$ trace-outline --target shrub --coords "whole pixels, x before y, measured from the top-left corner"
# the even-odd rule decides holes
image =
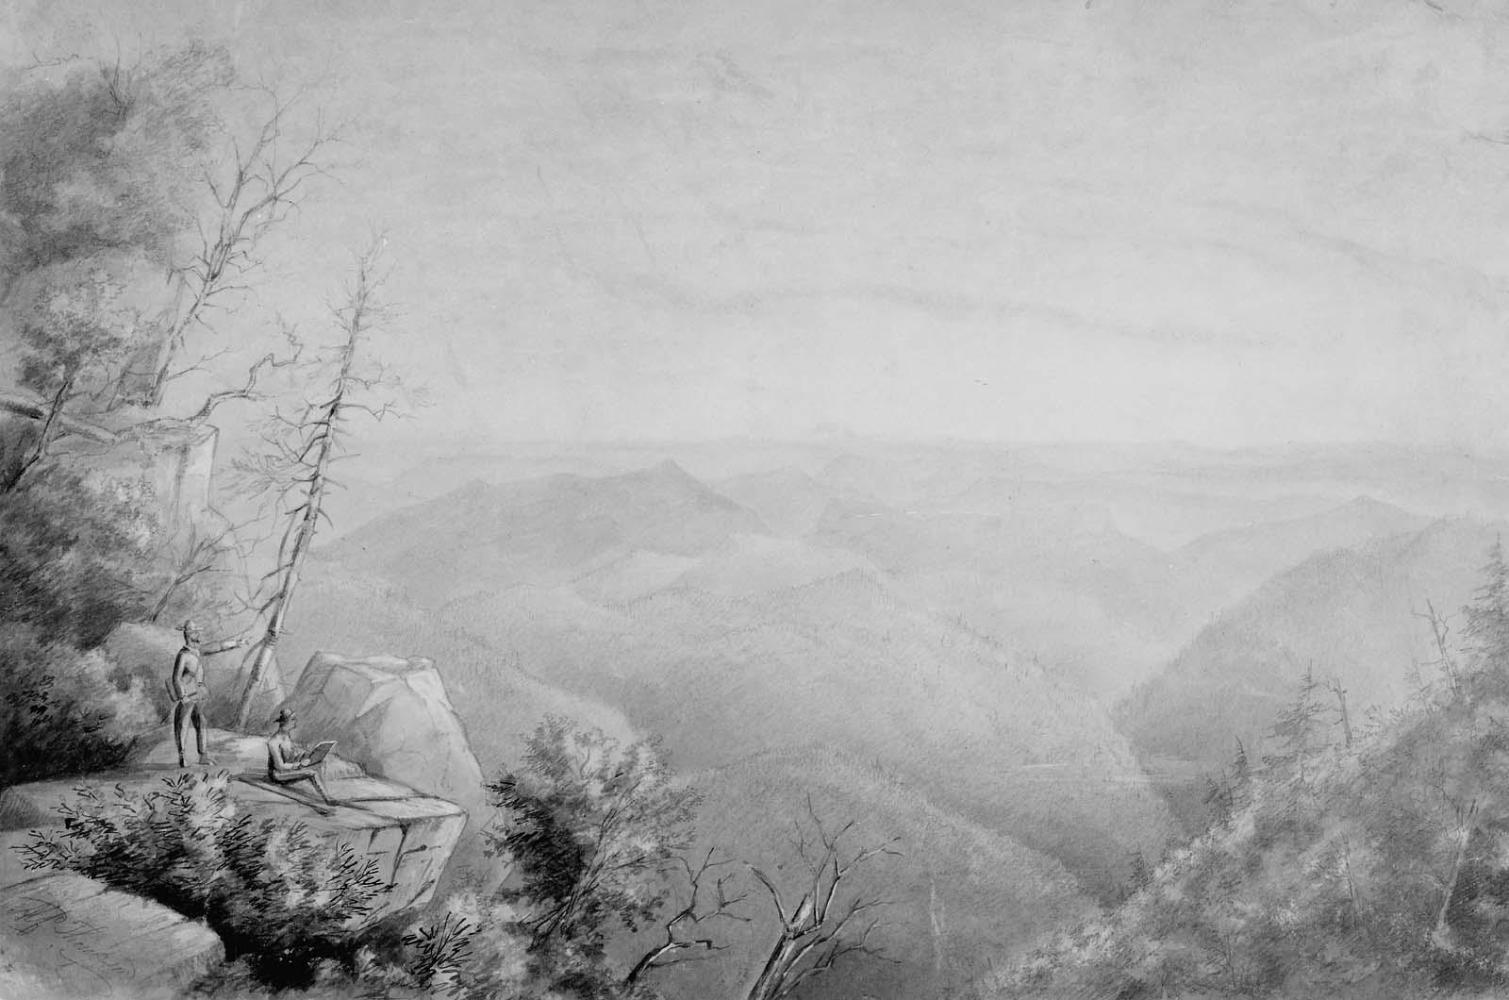
[[[665,902],[667,862],[690,844],[695,811],[701,799],[695,790],[675,782],[664,751],[655,739],[622,746],[598,729],[579,730],[562,718],[549,717],[528,740],[524,768],[505,772],[487,786],[492,804],[501,810],[498,821],[483,833],[490,853],[509,861],[522,877],[522,887],[511,897],[534,908],[528,919],[537,949],[557,940],[600,953],[608,924],[615,920],[632,932],[653,918]]]
[[[256,978],[276,987],[308,986],[323,962],[352,968],[358,944],[352,922],[369,913],[384,888],[374,861],[361,858],[346,845],[324,842],[301,824],[269,820],[258,822],[238,811],[228,792],[229,774],[186,775],[164,780],[164,788],[139,795],[118,787],[109,795],[81,788],[77,803],[59,807],[65,821],[61,834],[35,832],[25,850],[29,867],[71,870],[158,901],[190,917],[204,919],[224,940],[229,958],[244,957]]]
[[[0,788],[22,782],[109,768],[120,764],[131,750],[138,733],[158,720],[140,680],[134,680],[97,652],[82,652],[62,641],[48,641],[31,626],[0,623],[0,689],[7,693],[0,716]]]

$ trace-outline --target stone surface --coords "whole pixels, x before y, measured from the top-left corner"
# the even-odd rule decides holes
[[[312,788],[276,785],[266,780],[266,740],[214,731],[207,748],[216,761],[215,769],[229,771],[236,779],[230,786],[237,804],[255,817],[297,820],[316,833],[376,860],[390,891],[368,921],[428,902],[465,826],[467,813],[454,803],[423,794],[403,784],[368,776],[351,761],[332,755],[325,764],[326,786],[338,805],[324,812],[316,808],[317,795]],[[79,788],[90,788],[109,795],[117,785],[137,794],[155,790],[180,773],[171,741],[164,741],[123,771],[14,786],[0,793],[0,831],[60,826],[57,805],[75,799]]]
[[[115,890],[77,874],[26,870],[15,847],[27,842],[24,833],[0,833],[0,984],[0,997],[33,1000],[118,997],[136,1000],[179,995],[182,988],[224,959],[224,945],[213,931],[157,903]]]
[[[285,706],[297,713],[300,731],[310,739],[336,739],[341,752],[371,773],[463,805],[473,816],[482,816],[485,803],[481,769],[469,745],[463,725],[450,702],[437,669],[429,659],[382,656],[350,657],[320,651],[309,660]]]
[[[148,482],[157,499],[158,512],[172,531],[194,521],[203,521],[211,517],[211,479],[219,432],[213,425],[168,419],[142,420],[139,414],[122,412],[111,415],[116,439],[107,449],[71,436],[60,440],[55,451],[69,458],[70,466],[102,479]]]

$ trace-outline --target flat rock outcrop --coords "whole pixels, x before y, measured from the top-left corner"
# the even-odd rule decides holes
[[[212,730],[207,748],[216,761],[214,768],[232,773],[231,793],[238,806],[255,817],[296,820],[316,834],[348,845],[354,850],[375,860],[390,890],[366,922],[428,902],[466,824],[467,814],[460,806],[389,780],[371,777],[351,761],[331,755],[325,763],[326,784],[337,805],[323,813],[315,808],[312,789],[276,785],[266,781],[266,740]],[[0,793],[0,831],[61,826],[57,805],[75,798],[80,788],[91,788],[109,796],[117,785],[139,794],[162,788],[164,780],[179,774],[174,746],[170,740],[158,744],[127,768],[113,772],[13,786]]]
[[[464,728],[448,697],[438,670],[430,659],[385,656],[351,657],[319,651],[309,660],[285,706],[297,713],[301,733],[336,740],[342,755],[360,764],[368,773],[459,803],[476,815],[485,807],[481,769],[468,741]]]
[[[213,931],[157,903],[109,887],[74,873],[40,872],[25,869],[14,847],[26,841],[25,835],[0,833],[0,996],[57,999],[118,997],[138,1000],[179,995],[183,988],[225,958],[223,943]]]

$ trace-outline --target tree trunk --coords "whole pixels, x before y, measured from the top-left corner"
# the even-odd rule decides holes
[[[806,951],[800,935],[793,936],[784,932],[770,953],[760,973],[747,994],[747,1000],[776,1000],[783,995],[783,988],[792,970]]]
[[[74,374],[69,374],[63,381],[51,401],[37,440],[29,455],[9,469],[0,483],[0,494],[14,491],[26,473],[45,457],[60,428],[64,407],[74,382]]]
[[[1443,943],[1448,929],[1447,919],[1450,904],[1456,888],[1475,826],[1475,817],[1478,807],[1475,799],[1467,813],[1462,828],[1459,833],[1460,841],[1456,852],[1452,869],[1439,910],[1432,938],[1438,945]]]
[[[293,544],[280,568],[282,574],[279,587],[273,599],[267,628],[257,650],[237,711],[236,730],[244,730],[248,722],[256,692],[262,681],[284,627],[293,596],[299,582],[302,564],[315,537],[326,488],[326,471],[333,456],[347,394],[352,388],[351,371],[356,348],[365,327],[369,297],[372,293],[369,271],[370,255],[360,265],[357,284],[351,299],[351,313],[346,325],[346,340],[341,350],[341,361],[332,396],[321,408],[318,416],[310,424],[311,432],[302,455],[314,454],[302,462],[306,471],[304,501],[295,511],[300,515],[293,532]]]

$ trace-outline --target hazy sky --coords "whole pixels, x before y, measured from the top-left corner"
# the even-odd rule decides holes
[[[358,117],[340,185],[320,190],[279,250],[262,299],[296,313],[342,281],[342,256],[374,222],[387,226],[396,269],[388,293],[402,310],[381,349],[432,389],[424,426],[503,438],[798,436],[826,429],[888,436],[1005,439],[1185,440],[1205,444],[1370,439],[1509,446],[1509,14],[1504,5],[1406,0],[633,0],[64,3],[0,2],[0,57],[13,64],[54,53],[171,42],[193,32],[231,45],[243,70],[286,85],[301,83],[336,117]]]

